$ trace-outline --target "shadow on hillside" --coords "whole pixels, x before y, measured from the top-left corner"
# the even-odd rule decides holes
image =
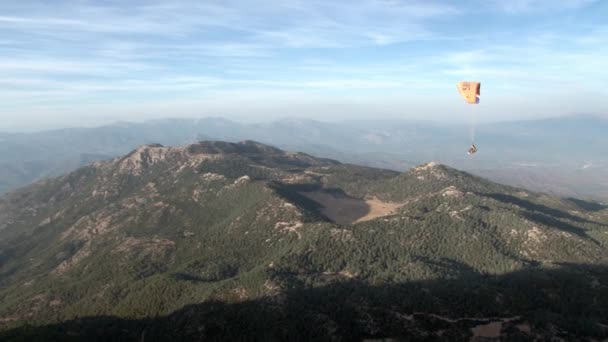
[[[176,280],[181,281],[187,281],[195,283],[210,283],[215,281],[203,277],[197,276],[191,274],[180,272],[177,273],[174,273],[170,274],[170,277]]]
[[[550,216],[538,213],[530,212],[525,212],[521,215],[529,220],[538,224],[544,225],[550,228],[554,228],[562,231],[576,235],[582,238],[588,239],[599,245],[598,241],[587,234],[585,229],[581,228],[565,222],[556,219]]]
[[[277,194],[289,202],[297,206],[301,211],[305,213],[304,222],[327,221],[329,220],[322,213],[322,205],[300,194],[300,192],[311,191],[316,191],[322,188],[321,184],[287,184],[280,182],[271,182],[269,185]]]
[[[507,204],[514,205],[524,210],[521,215],[530,221],[563,231],[590,240],[599,245],[598,241],[588,235],[584,227],[580,227],[574,224],[592,224],[594,225],[605,226],[605,224],[585,219],[560,210],[555,209],[539,204],[528,201],[511,195],[496,193],[486,194],[489,197]],[[561,219],[574,222],[573,224],[559,219]]]
[[[330,221],[339,224],[351,224],[371,213],[372,208],[365,200],[349,196],[343,190],[334,188],[323,188],[321,184],[288,184],[276,182],[272,185],[277,194],[294,204],[305,212],[309,212],[308,219],[312,221]]]
[[[370,214],[372,210],[371,206],[366,201],[362,199],[349,196],[340,189],[322,189],[324,190],[310,191],[303,191],[298,193],[312,200],[321,205],[321,213],[330,220],[335,223],[344,225],[354,223]]]
[[[504,203],[511,204],[527,210],[539,212],[543,214],[555,217],[569,220],[580,223],[600,224],[600,223],[582,218],[560,210],[555,209],[539,204],[535,203],[513,196],[505,194],[497,193],[491,193],[486,195]]]
[[[594,212],[600,211],[606,209],[608,209],[608,205],[605,205],[597,202],[587,201],[579,199],[573,198],[567,198],[567,200],[573,203],[579,207],[587,211]]]
[[[502,340],[531,341],[536,339],[547,340],[551,337],[569,340],[603,339],[608,337],[608,267],[600,266],[562,264],[550,269],[533,268],[498,276],[469,275],[455,279],[444,279],[393,284],[373,284],[344,278],[319,287],[305,287],[297,280],[298,275],[278,272],[272,275],[273,281],[287,288],[282,294],[234,303],[213,301],[187,306],[166,316],[141,319],[127,319],[104,316],[81,318],[43,326],[23,326],[0,333],[0,339],[4,341],[167,341],[284,341],[337,340],[352,341],[389,338],[400,340],[432,341],[436,340],[469,341],[475,332],[479,338],[502,335]]]

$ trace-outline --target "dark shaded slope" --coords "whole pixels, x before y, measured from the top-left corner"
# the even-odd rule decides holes
[[[295,341],[322,340],[347,341],[388,338],[405,341],[449,340],[453,341],[509,340],[526,341],[560,339],[572,341],[608,338],[608,268],[588,265],[563,265],[552,269],[533,268],[494,277],[483,276],[462,268],[463,273],[457,279],[418,281],[396,284],[373,284],[352,280],[339,281],[315,288],[295,284],[289,280],[290,275],[277,272],[273,278],[293,284],[288,290],[278,295],[237,302],[211,301],[185,307],[166,316],[133,320],[107,316],[87,317],[46,326],[27,326],[0,333],[0,338],[6,341],[91,341],[130,340],[161,341],[165,340],[204,341],[240,340],[257,341]]]

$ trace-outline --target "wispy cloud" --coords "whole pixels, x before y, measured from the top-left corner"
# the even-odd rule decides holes
[[[492,8],[505,12],[514,14],[519,13],[545,11],[561,11],[577,9],[585,7],[599,0],[561,0],[557,1],[553,0],[510,0],[506,1],[502,0],[482,0],[483,5]]]
[[[0,16],[0,23],[5,24],[10,24],[20,26],[34,26],[39,27],[62,26],[83,26],[86,24],[84,22],[76,20],[63,19],[57,18],[35,18],[27,17],[5,16]]]
[[[599,0],[527,0],[497,1],[465,0],[457,3],[445,0],[399,0],[325,1],[317,0],[253,1],[227,0],[166,2],[154,0],[143,2],[0,2],[0,102],[12,111],[0,113],[0,118],[17,113],[51,113],[53,108],[85,108],[107,102],[123,105],[132,101],[141,103],[183,101],[210,109],[225,108],[219,102],[249,97],[249,103],[260,105],[265,101],[277,101],[263,108],[286,108],[287,92],[291,103],[331,102],[331,96],[344,102],[367,98],[371,106],[400,107],[388,112],[402,113],[405,99],[436,112],[445,111],[438,103],[454,100],[453,83],[462,78],[481,78],[487,88],[534,91],[539,99],[551,92],[563,94],[575,86],[579,101],[584,101],[584,94],[607,94],[602,85],[608,81],[608,26],[594,24],[601,19],[585,20],[589,6],[603,6]],[[210,101],[213,96],[215,107],[201,105],[201,98]],[[255,95],[265,100],[253,101]],[[595,111],[603,110],[600,103]]]

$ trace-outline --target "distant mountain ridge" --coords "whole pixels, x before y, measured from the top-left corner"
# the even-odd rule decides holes
[[[141,144],[158,143],[166,145],[182,145],[201,140],[216,140],[231,141],[254,140],[292,150],[296,150],[347,162],[402,171],[428,160],[436,160],[500,182],[566,196],[587,197],[608,201],[607,165],[608,161],[603,146],[607,146],[608,120],[585,115],[541,120],[483,124],[477,128],[477,139],[480,152],[472,159],[465,156],[469,142],[467,126],[407,120],[353,120],[333,123],[299,119],[285,119],[267,123],[243,124],[220,118],[158,120],[142,123],[122,123],[94,128],[77,128],[25,134],[0,134],[0,192],[5,192],[44,177],[59,175],[96,160],[108,159],[124,154]]]
[[[608,260],[608,208],[600,204],[557,198],[489,181],[438,163],[425,163],[404,173],[347,164],[302,153],[286,151],[254,141],[239,142],[205,141],[177,147],[149,144],[110,160],[95,162],[63,176],[43,180],[0,197],[0,331],[1,339],[91,339],[159,339],[168,335],[187,340],[219,340],[246,335],[256,340],[283,340],[295,334],[295,340],[313,336],[319,339],[407,338],[417,340],[450,336],[456,340],[492,336],[485,326],[498,326],[497,337],[510,338],[608,338],[606,306],[608,279],[604,266]]]

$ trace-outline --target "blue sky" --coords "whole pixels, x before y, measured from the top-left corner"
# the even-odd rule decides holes
[[[585,113],[608,116],[608,0],[466,0],[462,1],[374,0],[348,1],[287,0],[277,1],[0,1],[0,130],[99,124],[119,120],[132,121],[164,117],[222,116],[240,120],[259,121],[288,116],[330,120],[349,118],[420,118],[444,121],[466,119],[467,108],[459,98],[454,84],[461,79],[482,81],[482,101],[478,109],[484,121]]]

